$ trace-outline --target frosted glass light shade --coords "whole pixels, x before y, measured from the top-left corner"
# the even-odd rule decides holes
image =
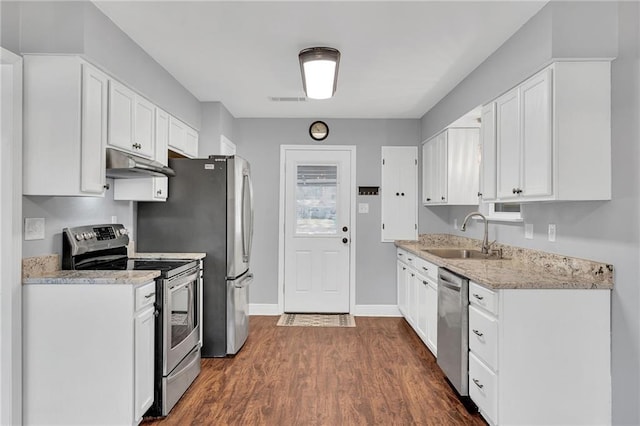
[[[299,56],[304,90],[308,98],[315,99],[327,99],[332,97],[335,92],[337,84],[337,77],[340,54],[338,50],[332,48],[322,47],[315,47],[301,50]]]

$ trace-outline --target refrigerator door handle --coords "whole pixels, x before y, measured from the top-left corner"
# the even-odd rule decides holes
[[[241,228],[242,236],[243,258],[243,262],[249,262],[250,256],[253,232],[253,217],[254,215],[252,198],[253,194],[251,181],[248,172],[246,169],[243,173],[242,204],[242,224]]]
[[[253,280],[254,276],[251,272],[241,279],[237,280],[233,284],[235,288],[242,288],[248,286]]]

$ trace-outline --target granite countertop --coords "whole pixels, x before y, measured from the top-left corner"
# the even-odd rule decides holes
[[[430,262],[466,277],[477,283],[492,289],[613,289],[613,266],[609,264],[495,243],[494,248],[502,248],[504,259],[498,260],[468,259],[449,259],[436,256],[424,251],[425,249],[442,248],[458,248],[479,249],[481,241],[447,234],[422,234],[419,241],[396,241],[396,246],[412,253]]]
[[[200,260],[206,257],[206,253],[199,253],[195,252],[191,253],[173,253],[169,252],[147,253],[139,253],[137,252],[129,256],[130,258],[147,259],[173,259],[196,260]]]
[[[22,263],[23,284],[123,284],[134,285],[143,284],[151,281],[160,275],[160,271],[148,271],[144,270],[134,271],[88,271],[60,270],[60,257],[56,254],[25,258]],[[137,253],[131,258],[178,259],[193,259],[200,260],[205,257],[206,253]]]
[[[143,284],[151,281],[160,275],[160,271],[86,271],[64,270],[58,270],[44,273],[39,276],[23,277],[23,284],[121,284],[134,285]]]

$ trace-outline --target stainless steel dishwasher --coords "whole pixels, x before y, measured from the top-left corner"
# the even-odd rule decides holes
[[[438,277],[438,307],[437,362],[450,382],[461,396],[468,396],[468,279],[454,274],[443,268],[439,268]]]

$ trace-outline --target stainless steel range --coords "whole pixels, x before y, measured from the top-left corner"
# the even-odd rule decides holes
[[[88,270],[158,270],[161,274],[156,280],[156,302],[154,380],[155,400],[147,415],[152,416],[166,416],[200,372],[200,316],[201,281],[198,260],[168,259],[132,259],[127,256],[128,232],[122,224],[103,224],[68,228],[63,229],[63,269]]]

